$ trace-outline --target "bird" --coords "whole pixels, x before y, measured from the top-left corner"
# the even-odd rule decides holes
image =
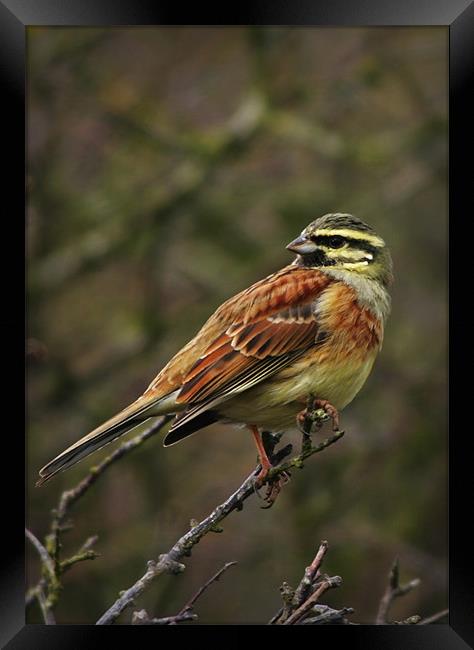
[[[150,418],[167,414],[175,416],[163,442],[166,448],[217,421],[242,425],[249,429],[255,440],[261,468],[255,483],[262,486],[272,466],[262,441],[261,431],[285,432],[295,429],[305,414],[309,395],[315,398],[314,405],[323,408],[332,419],[336,430],[339,423],[339,412],[353,400],[367,379],[382,345],[385,325],[391,309],[389,289],[393,279],[391,254],[384,240],[360,218],[347,213],[328,213],[312,221],[286,248],[296,256],[290,264],[251,285],[219,306],[192,339],[176,353],[135,401],[63,451],[40,470],[38,486]]]

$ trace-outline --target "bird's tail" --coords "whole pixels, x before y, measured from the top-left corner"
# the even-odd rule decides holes
[[[160,399],[146,396],[141,397],[126,408],[69,447],[46,465],[39,472],[40,478],[36,484],[39,487],[59,472],[65,470],[90,454],[106,445],[151,417],[175,412],[176,408],[173,394]]]

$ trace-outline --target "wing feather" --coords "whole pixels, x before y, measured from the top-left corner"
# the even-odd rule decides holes
[[[186,409],[177,417],[164,443],[171,444],[194,431],[189,425],[190,421],[206,411],[214,408],[224,401],[267,379],[288,365],[323,338],[313,307],[315,300],[332,280],[323,274],[312,271],[311,277],[305,269],[302,276],[296,266],[292,271],[281,275],[277,284],[266,282],[266,294],[259,285],[252,296],[245,296],[247,310],[225,324],[225,331],[221,330],[187,372],[177,398],[178,403],[186,404]],[[242,299],[248,290],[240,295]]]

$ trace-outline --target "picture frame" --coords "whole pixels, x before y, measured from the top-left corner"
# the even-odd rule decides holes
[[[298,2],[291,5],[281,2],[258,2],[251,6],[205,9],[191,7],[185,16],[169,3],[142,3],[139,7],[131,1],[116,3],[71,2],[22,0],[0,0],[0,37],[2,86],[5,90],[5,118],[9,139],[7,146],[8,180],[5,186],[10,215],[18,245],[25,232],[19,214],[24,213],[25,71],[25,34],[27,27],[37,25],[124,25],[176,25],[185,18],[187,25],[329,25],[334,26],[445,25],[449,30],[450,199],[449,207],[452,236],[456,225],[460,228],[467,205],[467,190],[472,172],[470,162],[463,155],[471,131],[469,107],[472,93],[470,82],[473,66],[474,5],[467,0],[446,3],[382,2],[336,2],[330,3]],[[459,440],[462,427],[455,429],[451,421],[449,450],[450,462],[450,558],[449,581],[450,609],[449,624],[431,627],[403,626],[359,626],[351,638],[363,647],[404,648],[466,648],[468,643],[474,643],[472,624],[472,586],[469,582],[468,515],[464,510],[471,491],[466,452]],[[88,647],[107,638],[92,626],[38,626],[24,625],[24,527],[20,519],[25,507],[21,489],[9,480],[10,493],[6,500],[10,510],[6,548],[2,556],[0,641],[9,648],[35,647]],[[467,331],[466,316],[455,311],[460,307],[453,305],[450,311],[452,365],[460,363],[461,345]],[[15,438],[8,462],[16,483],[23,472],[25,439],[16,432],[17,425],[3,432]],[[460,278],[462,261],[456,255],[457,236],[453,236],[452,278]],[[25,277],[19,252],[15,261],[18,266],[14,273],[9,263],[4,271],[4,277]],[[462,390],[452,393],[451,414],[462,412]],[[13,340],[21,339],[21,329],[13,323]],[[10,311],[8,321],[18,318],[19,311]],[[16,287],[13,292],[18,299],[23,287]],[[11,376],[16,378],[19,372],[13,371]]]

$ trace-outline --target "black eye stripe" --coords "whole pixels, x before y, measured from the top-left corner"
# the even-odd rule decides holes
[[[330,247],[335,249],[340,248],[346,243],[344,238],[340,236],[333,236],[328,238],[328,243]]]
[[[316,243],[333,248],[339,248],[343,246],[348,240],[342,236],[336,235],[319,235],[311,237],[311,240]]]
[[[378,252],[378,249],[365,240],[339,236],[339,235],[320,235],[316,236],[312,236],[310,237],[313,242],[331,248],[330,240],[337,237],[343,240],[343,243],[348,243],[350,247],[358,250],[362,250],[371,253],[375,256]]]

